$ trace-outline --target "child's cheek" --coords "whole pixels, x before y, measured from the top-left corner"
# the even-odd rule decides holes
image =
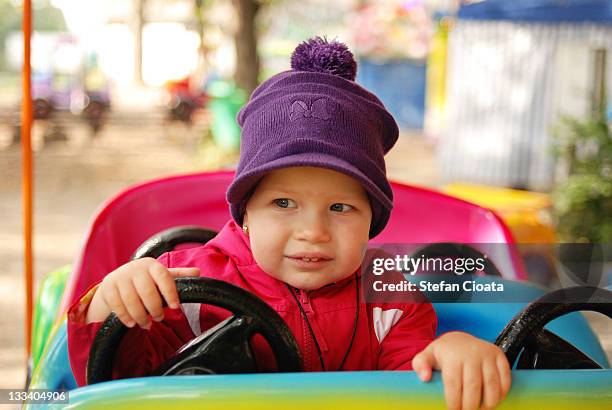
[[[274,244],[264,238],[261,241],[256,239],[255,243],[251,242],[251,246],[255,262],[267,273],[273,276],[277,276],[279,274],[283,264],[283,251],[278,247],[272,246]]]
[[[348,273],[351,274],[357,270],[361,267],[363,261],[364,251],[366,245],[365,243],[357,246],[351,247],[351,249],[347,250],[346,255],[346,259],[344,263],[346,266],[347,271],[351,271]]]

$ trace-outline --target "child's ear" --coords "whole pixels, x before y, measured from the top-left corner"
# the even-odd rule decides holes
[[[248,218],[246,214],[246,212],[244,216],[243,215],[243,220],[242,229],[245,235],[249,236],[248,223]]]
[[[248,227],[248,214],[245,210],[245,212],[243,216],[243,225],[247,225]]]

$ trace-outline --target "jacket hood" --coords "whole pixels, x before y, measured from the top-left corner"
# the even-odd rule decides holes
[[[249,238],[237,224],[234,220],[229,220],[218,233],[216,237],[209,241],[205,246],[215,248],[221,253],[226,255],[238,266],[249,266],[257,264],[252,253]]]

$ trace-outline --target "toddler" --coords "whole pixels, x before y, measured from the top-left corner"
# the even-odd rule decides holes
[[[93,337],[112,310],[126,326],[131,328],[117,351],[113,374],[115,378],[146,375],[172,356],[182,345],[231,314],[214,306],[179,305],[174,277],[204,275],[240,286],[264,300],[284,319],[298,342],[305,371],[370,370],[415,370],[423,381],[429,381],[433,369],[441,369],[447,403],[450,408],[493,408],[510,389],[510,368],[502,352],[495,346],[462,332],[450,332],[435,339],[436,315],[430,303],[362,303],[359,297],[360,268],[365,244],[384,229],[392,208],[392,191],[386,176],[384,157],[398,139],[398,127],[379,99],[355,83],[356,63],[345,45],[316,37],[298,46],[291,57],[292,69],[274,76],[258,87],[237,117],[242,129],[241,156],[235,177],[227,192],[232,218],[212,241],[203,246],[164,254],[157,260],[148,258],[132,261],[110,273],[70,308],[68,316],[69,356],[78,385],[84,385],[86,362]],[[253,348],[261,369],[272,369],[273,357],[267,344],[253,338]]]

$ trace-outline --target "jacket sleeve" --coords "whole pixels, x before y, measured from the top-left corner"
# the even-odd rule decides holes
[[[113,379],[144,376],[156,369],[163,362],[175,354],[179,348],[194,337],[193,333],[185,316],[181,310],[164,308],[164,320],[160,322],[153,321],[150,330],[141,329],[136,325],[128,331],[119,345],[114,360]],[[69,308],[67,315],[68,349],[70,364],[78,386],[86,385],[86,372],[87,362],[91,345],[96,334],[103,322],[85,323],[87,310],[99,283],[92,286],[83,297]],[[166,253],[158,260],[167,267],[169,259]]]
[[[431,304],[427,302],[406,305],[398,321],[390,327],[388,332],[380,343],[380,351],[378,361],[378,370],[412,370],[412,358],[434,340],[437,323],[436,314]],[[390,319],[389,316],[384,319]]]

